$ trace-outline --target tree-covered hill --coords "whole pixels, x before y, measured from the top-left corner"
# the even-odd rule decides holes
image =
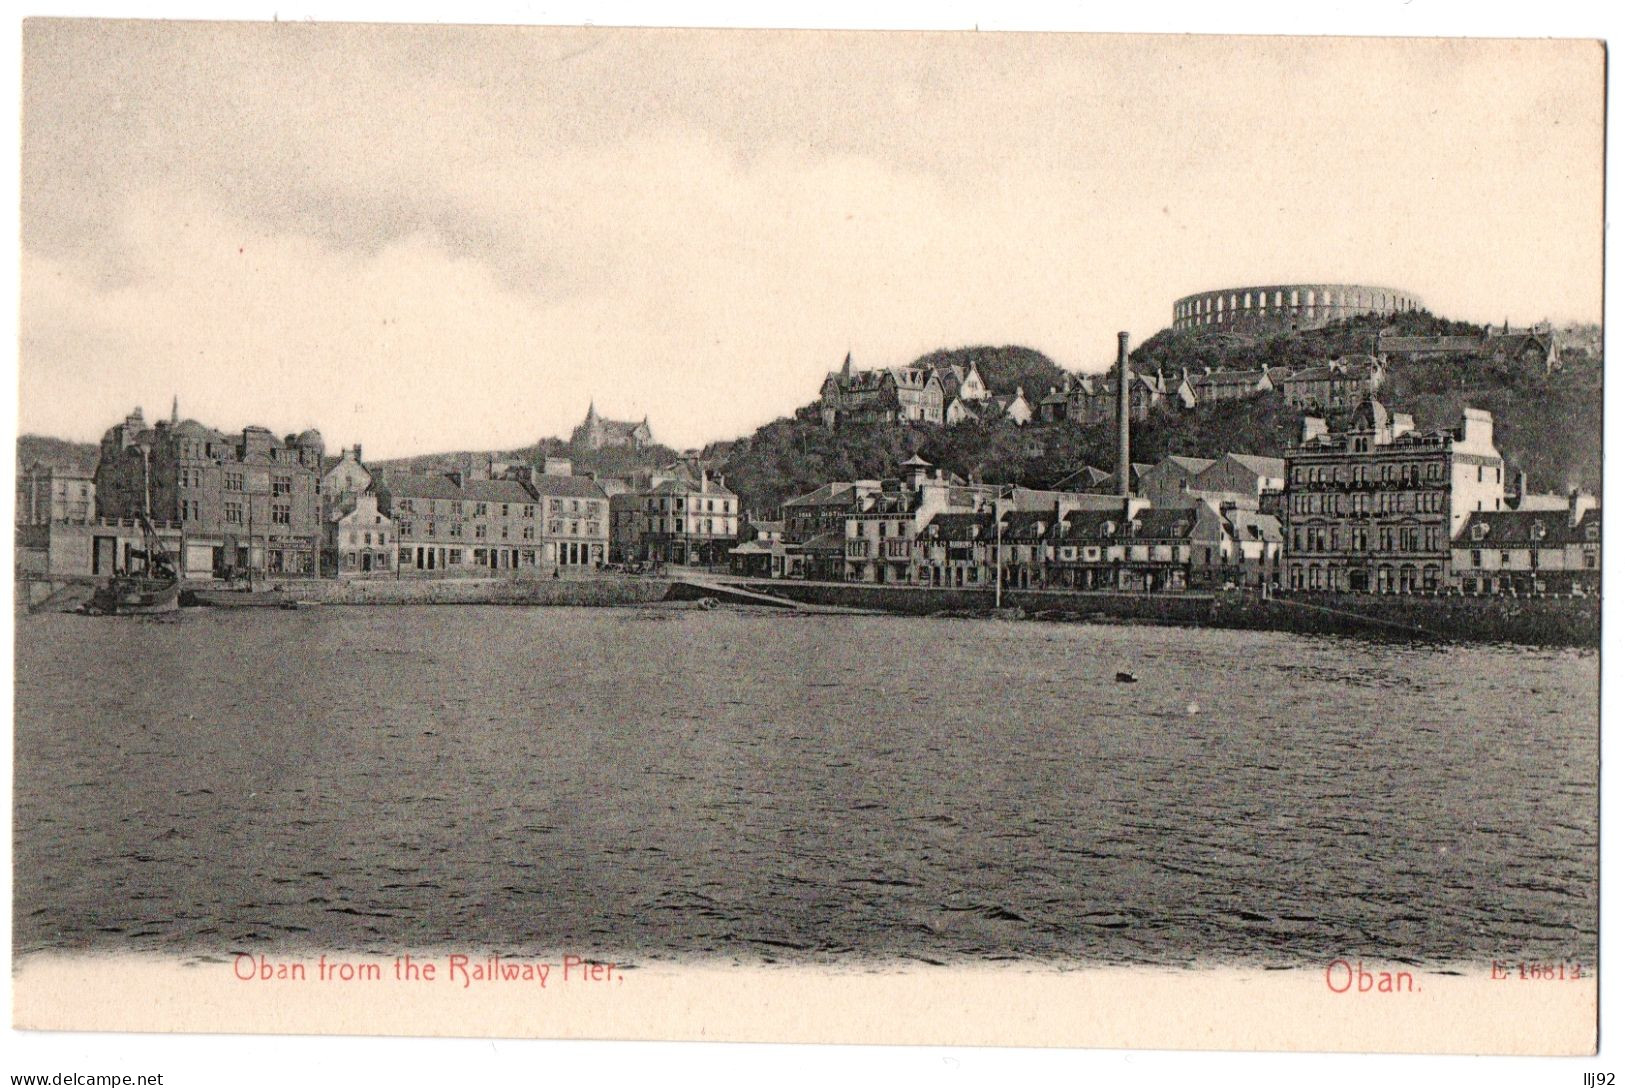
[[[913,453],[963,477],[1046,488],[1086,463],[1110,472],[1116,459],[1114,428],[1108,421],[1086,427],[1072,422],[1018,428],[1006,420],[970,421],[951,427],[919,425],[850,426],[827,432],[811,412],[771,422],[749,436],[708,446],[704,454],[756,516],[772,516],[784,500],[836,480],[888,477]],[[1389,364],[1389,384],[1380,395],[1393,409],[1412,413],[1422,428],[1453,426],[1466,405],[1493,413],[1497,444],[1513,470],[1524,469],[1534,490],[1557,491],[1577,486],[1600,494],[1602,401],[1600,328],[1577,326],[1558,331],[1564,366],[1555,373],[1475,359]],[[1160,331],[1133,349],[1131,363],[1139,370],[1230,369],[1278,365],[1298,368],[1350,353],[1369,353],[1384,328],[1410,335],[1474,333],[1479,328],[1418,312],[1385,321],[1369,316],[1338,322],[1321,329],[1248,338],[1214,328]],[[1170,453],[1203,456],[1240,452],[1280,456],[1300,431],[1302,417],[1274,393],[1182,411],[1162,410],[1133,429],[1133,460],[1151,463]],[[976,362],[995,394],[1012,392],[1019,385],[1034,396],[1064,381],[1066,373],[1041,352],[1018,346],[979,346],[932,352],[918,361]],[[549,437],[530,447],[496,452],[501,459],[539,464],[544,456],[569,456],[577,472],[615,476],[672,463],[678,452],[664,446],[591,450]],[[26,434],[17,440],[18,469],[33,463],[93,469],[98,455],[94,445]],[[378,467],[420,471],[485,468],[490,450],[437,454],[373,463]]]
[[[975,346],[933,351],[919,358],[911,366],[955,364],[966,366],[973,361],[992,392],[997,395],[1012,394],[1019,385],[1029,396],[1043,394],[1052,386],[1062,386],[1067,373],[1042,352],[1019,346]]]
[[[766,516],[789,498],[833,480],[895,476],[899,464],[914,453],[967,478],[1045,488],[1086,463],[1111,472],[1116,458],[1115,429],[1109,421],[1087,426],[1069,422],[1019,428],[1006,421],[968,422],[951,427],[916,425],[849,426],[830,433],[811,418],[780,419],[735,443],[720,466],[748,510]],[[1601,365],[1583,328],[1568,334],[1563,369],[1553,374],[1478,359],[1389,364],[1390,384],[1378,395],[1395,410],[1412,413],[1422,429],[1455,426],[1464,406],[1492,412],[1497,443],[1511,470],[1526,470],[1532,490],[1559,491],[1575,486],[1601,493]],[[1162,330],[1131,351],[1131,365],[1140,370],[1252,369],[1267,365],[1300,368],[1349,354],[1370,354],[1383,330],[1408,335],[1465,335],[1483,329],[1418,311],[1386,320],[1366,315],[1312,330],[1248,338],[1216,329]],[[1302,413],[1287,406],[1277,393],[1182,410],[1162,410],[1133,428],[1133,460],[1153,463],[1169,453],[1208,457],[1229,452],[1282,456],[1301,430]],[[955,349],[923,356],[921,362],[975,359],[996,392],[1011,391],[1020,383],[1030,392],[1061,384],[1065,374],[1041,353],[1020,347]]]
[[[34,434],[24,434],[17,439],[17,468],[19,472],[25,470],[37,461],[45,467],[71,471],[93,473],[99,459],[99,448],[98,444],[75,442]]]

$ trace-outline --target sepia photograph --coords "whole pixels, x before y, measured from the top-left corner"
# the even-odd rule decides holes
[[[25,1033],[190,1033],[1588,1057],[1598,1051],[1601,848],[1605,43],[1581,38],[1349,37],[500,25],[271,19],[252,22],[39,17],[21,23],[11,811],[11,1027]]]

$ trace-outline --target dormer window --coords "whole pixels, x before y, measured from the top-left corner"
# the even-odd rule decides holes
[[[1542,524],[1537,522],[1530,529],[1530,540],[1537,541],[1544,539],[1547,534],[1546,527]]]
[[[1474,541],[1480,541],[1488,534],[1488,524],[1481,522],[1473,524],[1471,531],[1471,536]]]
[[[1113,535],[1116,530],[1116,526],[1113,521],[1107,520],[1101,524],[1101,535],[1108,537]]]

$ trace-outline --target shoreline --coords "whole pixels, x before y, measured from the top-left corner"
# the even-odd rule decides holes
[[[696,578],[441,579],[291,580],[254,593],[196,587],[184,591],[183,604],[206,607],[298,607],[294,602],[356,606],[433,604],[604,607],[693,604],[708,596],[723,604],[840,614],[875,614],[1219,628],[1451,643],[1508,643],[1525,646],[1599,648],[1602,612],[1598,598],[1443,597],[1309,594],[1264,599],[1250,592],[1162,594],[1154,595],[1026,589],[1005,591],[1002,608],[995,610],[992,590],[753,579],[702,575]]]

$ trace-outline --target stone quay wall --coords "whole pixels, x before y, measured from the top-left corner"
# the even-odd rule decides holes
[[[1387,595],[1303,594],[1265,599],[1248,592],[1152,595],[1050,591],[1012,591],[1003,595],[1004,609],[1021,611],[1027,618],[1090,622],[1204,626],[1424,641],[1493,642],[1546,646],[1597,647],[1601,641],[1601,610],[1597,598],[1432,597]],[[975,614],[993,609],[992,591],[784,581],[751,583],[751,589],[809,603],[916,615]]]

